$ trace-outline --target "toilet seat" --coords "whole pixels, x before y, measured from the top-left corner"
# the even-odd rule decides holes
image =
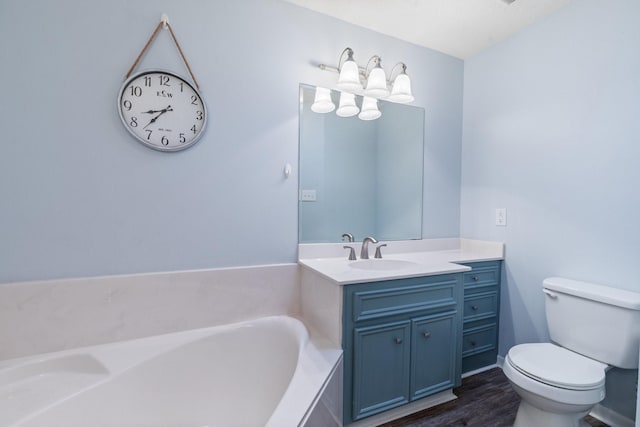
[[[535,343],[533,344],[521,344],[511,348],[507,354],[508,363],[520,373],[532,379],[551,386],[569,390],[593,390],[603,388],[605,383],[605,373],[607,365],[550,343]]]

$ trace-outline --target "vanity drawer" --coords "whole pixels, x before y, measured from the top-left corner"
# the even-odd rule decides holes
[[[482,319],[497,316],[498,302],[498,293],[496,289],[491,291],[483,292],[469,295],[464,297],[464,305],[463,309],[464,317],[464,322],[468,322]]]
[[[496,332],[496,323],[471,329],[463,332],[463,340],[462,357],[494,349],[496,348],[496,341],[497,337]]]
[[[463,273],[463,279],[464,287],[484,286],[488,285],[497,284],[499,280],[499,270],[497,266],[493,267],[485,268],[474,268],[472,271]]]
[[[399,283],[383,282],[364,286],[352,285],[351,298],[346,299],[352,303],[352,317],[355,322],[421,311],[434,311],[448,310],[456,306],[457,292],[456,287],[459,282],[453,274],[437,280],[417,281],[411,279],[395,281]]]

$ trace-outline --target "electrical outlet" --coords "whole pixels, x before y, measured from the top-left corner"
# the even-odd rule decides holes
[[[506,208],[496,208],[495,213],[495,225],[498,226],[506,226],[507,224]]]
[[[316,200],[316,190],[301,190],[301,194],[300,199],[302,201],[311,202],[315,202]]]

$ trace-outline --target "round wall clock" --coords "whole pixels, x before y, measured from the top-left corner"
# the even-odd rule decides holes
[[[195,144],[202,135],[204,131],[207,119],[207,113],[205,104],[198,90],[184,78],[171,72],[159,70],[151,70],[138,73],[126,80],[120,91],[118,99],[119,113],[125,127],[138,141],[155,150],[172,152],[188,148]]]

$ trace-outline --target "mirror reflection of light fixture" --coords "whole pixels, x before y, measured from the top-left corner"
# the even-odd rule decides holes
[[[362,103],[362,109],[358,117],[362,120],[374,120],[380,117],[381,113],[378,108],[377,103],[377,99],[365,96]]]
[[[361,111],[356,104],[355,99],[355,95],[351,93],[345,92],[341,92],[340,96],[339,105],[338,109],[336,110],[336,114],[341,117],[350,117],[357,114]]]
[[[404,103],[412,102],[415,98],[412,94],[411,87],[411,83],[409,77],[406,73],[406,65],[403,63],[399,63],[394,66],[390,75],[390,80],[392,84],[391,94],[386,99],[393,102]],[[393,77],[394,71],[398,69],[399,67],[400,71],[394,79]]]
[[[353,50],[347,46],[343,51],[339,59],[339,63],[338,67],[339,75],[338,81],[336,86],[341,90],[350,91],[357,91],[362,90],[362,85],[360,81],[360,75],[359,68],[353,57]],[[346,53],[347,57],[343,62]]]
[[[379,98],[383,98],[390,94],[387,86],[387,82],[385,73],[381,66],[381,58],[377,55],[375,55],[370,58],[367,65],[365,74],[366,82],[366,87],[363,93],[367,96]],[[373,64],[373,68],[369,67]]]
[[[332,101],[331,97],[331,93],[329,89],[321,87],[317,87],[315,93],[314,102],[311,106],[311,111],[318,113],[328,113],[334,110],[335,106]]]

